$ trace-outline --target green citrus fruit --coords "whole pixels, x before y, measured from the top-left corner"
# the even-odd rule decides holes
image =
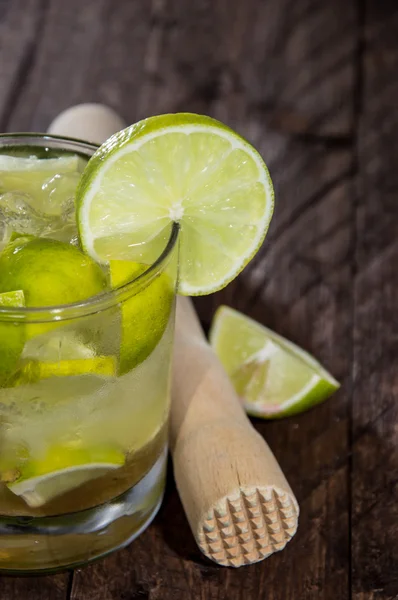
[[[0,293],[23,289],[26,307],[40,307],[60,305],[82,301],[100,293],[106,288],[106,277],[101,268],[95,261],[72,245],[55,240],[22,236],[9,242],[0,256]]]
[[[23,349],[25,341],[24,325],[10,321],[3,320],[0,313],[0,386],[4,385],[15,369]],[[25,306],[25,300],[23,290],[17,290],[4,293],[0,293],[0,307],[21,307]]]
[[[123,301],[121,305],[122,321],[122,328],[120,354],[120,374],[127,372],[145,360],[154,349],[160,340],[167,325],[173,304],[174,291],[171,279],[166,273],[160,273],[151,281],[134,295]],[[131,281],[146,271],[148,267],[144,265],[128,261],[110,261],[110,268],[111,284],[113,288],[117,288]]]
[[[172,221],[180,224],[179,293],[186,295],[208,294],[221,288],[235,278],[257,251],[264,240],[273,211],[274,199],[273,187],[267,168],[258,152],[244,139],[228,127],[209,117],[185,113],[150,117],[110,137],[91,158],[84,171],[76,193],[78,225],[81,240],[85,251],[99,261],[105,262],[111,259],[145,260],[147,246],[152,250],[168,236]]]
[[[278,418],[301,412],[323,401],[339,388],[339,383],[309,354],[286,339],[235,310],[222,305],[218,310],[213,320],[210,335],[211,344],[219,357],[249,415],[266,418]]]
[[[43,456],[39,458],[26,457],[17,467],[2,474],[2,480],[13,493],[23,498],[30,507],[40,507],[57,496],[74,489],[91,480],[105,475],[113,470],[122,466],[126,460],[123,452],[113,447],[84,448],[70,444],[68,445],[51,446]]]

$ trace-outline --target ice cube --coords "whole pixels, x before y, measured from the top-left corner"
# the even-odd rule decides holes
[[[74,172],[68,173],[55,174],[45,181],[42,186],[42,190],[44,193],[42,196],[42,211],[49,215],[56,215],[58,216],[62,214],[65,202],[69,203],[72,202],[74,207],[74,194],[81,175],[79,172]]]
[[[28,234],[39,235],[45,230],[48,225],[48,217],[34,209],[30,203],[31,198],[26,194],[9,192],[0,195],[0,238],[3,242],[7,242],[12,232],[24,233]]]
[[[78,239],[76,222],[75,217],[75,208],[73,199],[69,199],[62,204],[61,211],[61,215],[50,218],[47,228],[43,231],[42,236],[73,244],[78,246]]]
[[[57,217],[53,217],[47,229],[43,234],[46,237],[73,244],[74,245],[79,246],[75,214],[75,206],[73,196],[64,201],[61,206],[61,214]]]
[[[74,198],[70,197],[63,202],[61,206],[61,217],[63,221],[70,223],[75,223],[75,205]]]
[[[33,199],[27,194],[12,192],[7,192],[0,195],[0,252],[7,243],[12,233],[15,232],[35,235],[58,240],[68,243],[73,243],[77,244],[77,232],[75,220],[74,202],[72,198],[66,199],[58,210],[58,215],[44,213],[39,211],[32,206]]]

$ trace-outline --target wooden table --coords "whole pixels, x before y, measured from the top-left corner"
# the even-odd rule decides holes
[[[398,347],[398,7],[395,0],[106,0],[0,0],[0,131],[44,130],[58,112],[81,101],[103,101],[120,111],[129,123],[151,114],[186,110],[207,113],[229,123],[259,148],[271,170],[277,193],[276,213],[264,247],[241,276],[224,291],[196,302],[204,324],[208,324],[217,304],[227,303],[276,329],[316,355],[343,384],[340,393],[313,411],[281,422],[255,422],[280,461],[302,507],[298,534],[284,551],[259,564],[236,570],[220,568],[203,559],[194,545],[171,476],[164,504],[155,522],[132,546],[84,569],[48,577],[0,578],[1,600],[258,600],[348,599],[371,600],[398,598],[398,443],[398,371],[395,365]]]

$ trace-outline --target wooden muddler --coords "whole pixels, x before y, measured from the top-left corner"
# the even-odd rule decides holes
[[[191,529],[200,548],[205,555],[219,564],[236,567],[256,562],[283,548],[296,532],[299,510],[297,502],[289,485],[274,456],[262,437],[255,431],[244,412],[226,373],[206,340],[192,304],[188,298],[178,297],[177,308],[170,423],[170,445],[173,458],[175,480]],[[80,138],[99,143],[124,125],[116,113],[100,105],[81,105],[63,112],[49,128],[49,132]]]

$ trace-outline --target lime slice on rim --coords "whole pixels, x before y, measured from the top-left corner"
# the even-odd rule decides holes
[[[2,474],[2,480],[13,493],[22,497],[30,507],[40,507],[57,496],[74,489],[91,480],[105,475],[111,471],[124,465],[125,459],[124,453],[116,448],[106,447],[90,448],[86,449],[78,447],[58,445],[50,447],[45,456],[39,459],[28,459],[20,466]]]
[[[173,221],[180,224],[180,240],[179,293],[186,295],[208,294],[222,288],[240,272],[262,244],[273,212],[274,196],[272,184],[267,168],[258,152],[244,139],[228,127],[210,117],[181,113],[152,117],[133,125],[109,138],[92,157],[86,167],[76,193],[78,226],[82,244],[86,252],[98,261],[106,262],[111,259],[136,259],[137,248],[150,241],[165,237]]]
[[[212,346],[230,377],[247,413],[253,416],[268,418],[279,418],[301,412],[323,401],[339,388],[339,383],[309,354],[284,338],[237,311],[222,305],[215,314],[210,333],[210,341]]]

